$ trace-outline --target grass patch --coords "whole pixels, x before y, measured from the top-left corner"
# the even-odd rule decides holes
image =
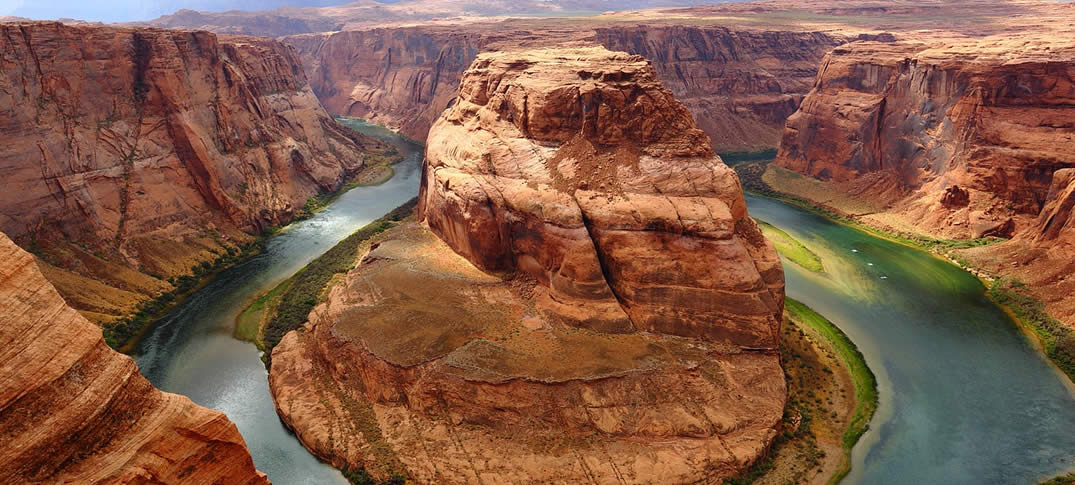
[[[1075,484],[1075,473],[1060,476],[1044,481],[1040,482],[1040,485],[1071,485]]]
[[[1018,279],[1008,278],[999,278],[990,285],[988,295],[993,301],[1008,308],[1022,325],[1032,331],[1041,343],[1046,356],[1062,370],[1071,380],[1075,381],[1075,331],[1048,315],[1042,302],[1032,296],[1026,284]]]
[[[262,335],[262,345],[265,352],[266,363],[269,364],[271,352],[287,332],[299,328],[306,320],[313,307],[321,300],[323,292],[334,275],[347,272],[355,266],[359,245],[368,239],[388,229],[411,214],[418,203],[416,197],[385,215],[356,231],[327,251],[269,293],[279,292],[279,298],[274,306],[267,305],[263,310],[268,312]],[[248,329],[243,331],[248,335],[252,332]],[[252,306],[258,305],[256,300]],[[264,300],[263,305],[270,300]]]
[[[275,305],[290,279],[276,286],[268,292],[260,296],[242,311],[237,318],[235,334],[237,338],[255,343],[259,348],[263,347],[259,333],[266,314],[266,310]]]
[[[784,231],[768,223],[758,219],[754,219],[759,225],[765,237],[772,241],[778,252],[794,263],[810,271],[817,272],[824,272],[824,267],[820,257]]]
[[[842,437],[844,455],[839,470],[829,480],[830,484],[839,483],[851,470],[851,452],[853,447],[867,430],[878,405],[878,394],[876,378],[867,365],[865,359],[854,343],[837,327],[831,322],[805,305],[791,298],[785,298],[785,310],[791,320],[814,330],[821,335],[841,359],[850,373],[855,388],[856,406],[848,427]]]
[[[345,478],[353,485],[405,485],[407,481],[405,476],[397,472],[385,480],[377,480],[370,475],[363,467],[356,470],[341,470]]]

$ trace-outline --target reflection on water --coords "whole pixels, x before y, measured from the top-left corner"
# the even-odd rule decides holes
[[[352,120],[343,120],[350,126],[398,145],[406,160],[395,166],[395,176],[383,185],[357,188],[342,195],[336,202],[310,219],[295,224],[268,241],[264,252],[223,272],[167,316],[139,343],[134,352],[139,368],[153,384],[166,391],[187,395],[198,404],[225,412],[238,427],[252,453],[256,466],[277,485],[347,483],[339,472],[311,455],[279,420],[269,391],[266,371],[256,346],[233,338],[235,318],[248,300],[288,277],[354,231],[417,195],[423,147],[404,141],[385,129]]]
[[[778,201],[748,195],[750,214],[784,230],[821,256],[828,273],[817,275],[786,262],[787,294],[814,308],[839,326],[858,345],[878,378],[881,404],[868,433],[854,450],[853,469],[845,484],[1028,484],[1072,468],[1075,463],[1075,398],[1061,376],[998,307],[985,298],[983,286],[973,276],[929,254],[871,236]]]

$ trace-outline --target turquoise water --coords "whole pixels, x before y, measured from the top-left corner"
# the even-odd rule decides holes
[[[387,130],[352,120],[344,120],[347,125],[396,144],[406,159],[395,166],[395,176],[382,185],[355,188],[342,195],[330,206],[309,219],[294,224],[267,241],[265,252],[224,271],[159,322],[139,343],[133,354],[143,374],[156,386],[166,391],[184,394],[200,405],[222,411],[237,425],[251,452],[256,466],[278,485],[347,483],[341,473],[310,454],[282,423],[276,413],[269,389],[266,370],[255,345],[233,338],[235,318],[252,297],[270,289],[297,271],[351,233],[417,195],[423,147],[405,142]]]
[[[853,451],[853,469],[844,484],[1029,484],[1075,468],[1075,397],[1069,382],[1046,361],[1017,326],[985,296],[982,284],[975,277],[929,254],[854,230],[793,206],[767,198],[747,196],[750,214],[784,230],[822,257],[827,273],[812,273],[785,261],[788,296],[803,302],[835,323],[858,345],[879,381],[880,405],[871,427]]]

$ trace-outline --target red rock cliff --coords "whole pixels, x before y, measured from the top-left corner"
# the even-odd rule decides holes
[[[783,273],[776,253],[747,214],[737,176],[712,153],[708,139],[642,57],[591,47],[481,53],[462,78],[457,100],[431,128],[419,210],[428,223],[407,222],[372,241],[361,262],[312,314],[304,329],[288,333],[273,351],[270,384],[281,416],[313,452],[342,468],[364,467],[378,478],[400,473],[419,483],[714,483],[740,472],[762,455],[777,432],[786,395],[777,342],[783,298]]]
[[[1050,315],[1071,327],[1075,327],[1075,276],[1075,211],[1075,167],[1055,171],[1042,211],[1035,221],[1009,241],[985,247],[962,251],[960,256],[991,273],[1018,278],[1032,289],[1033,295],[1043,301]]]
[[[346,175],[362,166],[365,139],[336,125],[316,100],[292,48],[271,40],[247,38],[220,38],[207,32],[77,26],[38,22],[0,25],[0,104],[6,107],[0,114],[0,169],[5,175],[5,192],[0,195],[0,228],[21,244],[32,247],[50,263],[45,273],[78,308],[103,317],[128,312],[135,301],[170,287],[163,279],[188,273],[193,265],[215,257],[214,252],[250,238],[246,234],[287,221],[309,196],[338,187]]]
[[[848,185],[848,190],[865,198],[874,198],[900,219],[902,225],[920,232],[963,238],[992,234],[1010,236],[1015,230],[1027,227],[1044,206],[1054,171],[1075,165],[1075,45],[1048,39],[1018,38],[1011,40],[964,41],[950,40],[935,48],[925,44],[857,42],[837,48],[824,60],[814,88],[788,122],[777,163],[806,175]]]
[[[777,146],[785,118],[793,112],[812,83],[820,58],[840,41],[840,37],[814,32],[767,32],[737,31],[719,27],[695,27],[628,24],[606,27],[585,23],[562,29],[530,24],[521,20],[493,24],[477,23],[442,26],[400,27],[287,37],[285,41],[298,47],[315,91],[332,114],[363,117],[382,122],[414,138],[424,139],[432,123],[455,95],[462,72],[480,51],[558,44],[570,41],[643,55],[652,60],[659,77],[686,105],[719,150],[738,150]]]
[[[641,55],[651,60],[660,79],[692,113],[700,128],[711,138],[717,150],[753,150],[778,146],[786,118],[793,113],[813,84],[820,61],[829,50],[844,41],[844,36],[815,32],[735,30],[716,26],[704,27],[684,26],[641,25],[596,29],[596,42],[609,49]]]
[[[972,238],[991,235],[1014,237],[1008,242],[958,251],[959,257],[994,275],[1017,277],[1028,284],[1054,317],[1075,326],[1075,280],[1069,277],[1075,269],[1075,251],[1071,234],[1071,184],[1075,155],[1075,44],[1069,34],[1033,31],[978,39],[935,39],[925,43],[891,43],[857,42],[836,48],[824,61],[814,88],[789,120],[776,164],[827,182],[826,192],[808,191],[798,194],[837,206],[867,203],[862,219],[871,224],[947,238]],[[836,194],[851,196],[841,203]],[[809,186],[794,182],[789,188]]]
[[[706,135],[696,127],[688,111],[663,87],[645,58],[593,49],[539,51],[531,57],[510,54],[481,56],[464,75],[457,100],[440,118],[429,136],[419,211],[435,232],[459,253],[484,270],[526,272],[550,288],[550,310],[575,324],[611,332],[647,331],[708,338],[742,346],[776,349],[783,298],[783,279],[779,262],[748,215],[738,179],[710,150]],[[596,307],[605,309],[599,315],[586,311]]]
[[[0,311],[5,321],[0,327],[0,443],[0,483],[196,483],[263,484],[269,481],[257,471],[237,429],[223,414],[196,405],[185,397],[158,391],[141,375],[132,359],[111,350],[102,339],[101,330],[65,304],[60,296],[38,269],[33,257],[0,233]]]

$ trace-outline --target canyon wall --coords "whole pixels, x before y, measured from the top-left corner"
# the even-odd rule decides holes
[[[1051,316],[1075,326],[1075,282],[1069,277],[1075,269],[1075,248],[1071,237],[1072,171],[1075,167],[1075,43],[1070,35],[1027,32],[1017,35],[920,43],[900,42],[893,43],[857,42],[838,47],[824,60],[815,85],[798,112],[789,118],[776,164],[822,182],[801,183],[770,169],[765,179],[778,189],[857,214],[866,223],[894,230],[958,239],[998,236],[1012,239],[1001,243],[957,251],[958,257],[993,275],[1020,278],[1044,301]]]
[[[315,92],[332,114],[367,118],[385,124],[413,138],[424,140],[433,122],[455,96],[461,74],[479,52],[552,45],[602,45],[607,48],[642,55],[651,60],[661,80],[685,103],[718,150],[750,150],[777,146],[785,118],[792,113],[813,82],[818,63],[827,51],[843,41],[841,36],[814,32],[773,32],[737,31],[728,28],[629,24],[604,27],[586,23],[568,28],[551,28],[520,21],[496,23],[467,23],[451,26],[432,25],[375,29],[286,37],[285,41],[295,46],[302,57]]]
[[[786,396],[778,345],[784,290],[781,260],[748,214],[737,176],[711,151],[709,141],[643,57],[596,48],[559,48],[481,53],[462,77],[456,101],[434,124],[428,137],[418,221],[404,222],[369,243],[360,262],[312,313],[304,329],[288,333],[273,351],[270,383],[280,415],[312,452],[344,469],[364,468],[376,477],[403,475],[418,483],[712,483],[741,472],[763,454],[778,431]]]
[[[824,60],[815,85],[798,112],[789,119],[776,164],[806,175],[844,185],[847,192],[876,200],[892,217],[897,227],[945,237],[966,238],[988,235],[1008,236],[1030,225],[1045,204],[1054,171],[1075,165],[1075,61],[1071,44],[1050,43],[1046,38],[1008,41],[952,40],[937,48],[927,44],[858,42],[837,48]]]
[[[0,197],[0,229],[48,263],[43,270],[69,302],[98,322],[129,312],[137,302],[172,287],[168,279],[189,273],[193,267],[252,239],[250,234],[288,221],[310,196],[338,188],[347,176],[362,167],[364,153],[379,144],[337,125],[316,100],[293,49],[273,40],[217,36],[206,32],[62,25],[58,23],[30,22],[0,25],[0,122],[0,165],[7,189]]]
[[[0,233],[0,314],[4,315],[4,325],[0,325],[0,447],[0,483],[197,483],[268,484],[266,477],[257,471],[236,426],[221,413],[197,406],[186,397],[158,391],[140,374],[133,360],[110,349],[103,340],[101,330],[68,306],[38,269],[35,259]]]
[[[286,37],[284,42],[294,45],[303,61],[313,89],[327,110],[337,116],[353,116],[384,124],[412,138],[424,140],[430,127],[456,93],[461,75],[477,54],[494,40],[482,32],[424,27],[403,27]]]
[[[595,41],[609,49],[642,55],[651,61],[661,80],[689,109],[700,127],[712,140],[717,150],[755,150],[776,147],[779,143],[785,121],[798,107],[803,97],[811,88],[821,60],[827,52],[845,40],[843,35],[818,32],[736,30],[719,26],[640,25],[596,29]]]

